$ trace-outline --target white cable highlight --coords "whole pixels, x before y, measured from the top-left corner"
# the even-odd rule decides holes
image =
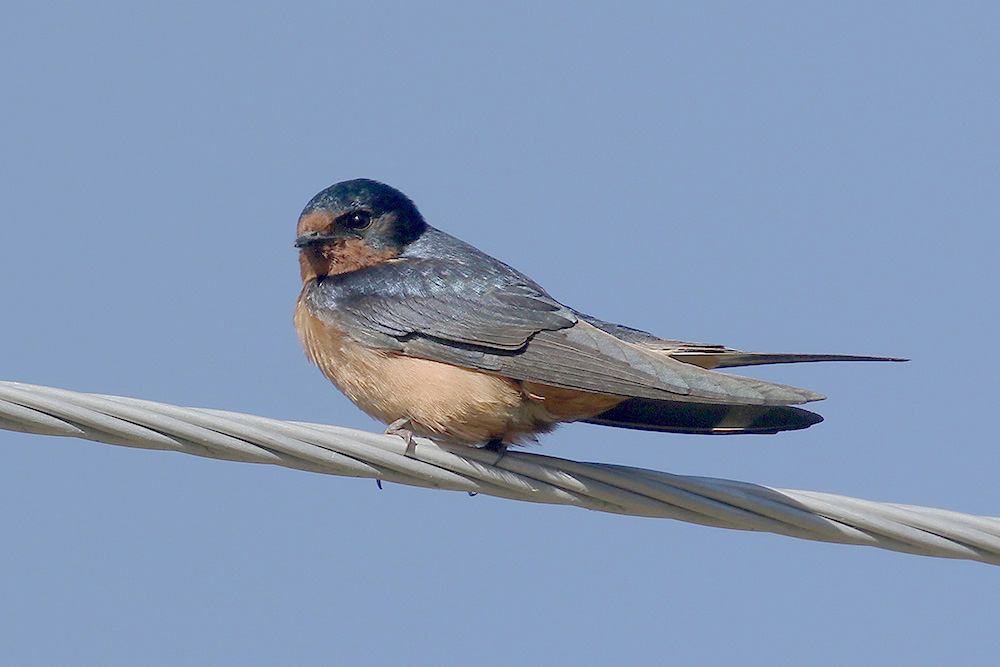
[[[496,452],[416,438],[408,453],[403,438],[332,426],[284,421],[233,412],[182,407],[131,398],[90,394],[12,382],[0,382],[0,428],[31,433],[77,437],[121,446],[178,451],[212,458],[279,465],[326,474],[371,478],[409,485],[478,493],[531,502],[574,505],[593,510],[632,515],[667,518],[731,529],[765,531],[804,539],[871,546],[903,552],[1000,564],[1000,518],[976,516],[924,507],[870,501],[824,493],[778,489],[750,483],[703,477],[683,476],[624,466],[577,462],[512,450],[500,457]]]

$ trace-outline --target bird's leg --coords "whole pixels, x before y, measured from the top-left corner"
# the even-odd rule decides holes
[[[415,453],[415,444],[413,441],[413,432],[407,427],[412,425],[408,417],[403,417],[394,421],[388,425],[384,432],[386,434],[393,435],[397,435],[403,438],[406,446],[405,455],[408,456]]]

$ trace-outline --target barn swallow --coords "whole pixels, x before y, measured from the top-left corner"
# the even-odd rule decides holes
[[[314,196],[299,217],[295,246],[299,248],[303,286],[295,311],[295,326],[307,356],[348,398],[369,415],[391,426],[386,431],[497,449],[528,442],[562,422],[582,421],[625,428],[684,433],[771,433],[808,427],[823,420],[820,415],[791,406],[826,398],[809,390],[716,372],[710,369],[763,364],[823,361],[902,361],[894,358],[840,355],[751,353],[723,346],[663,339],[640,330],[606,322],[562,305],[527,276],[472,246],[427,224],[412,201],[399,191],[378,181],[359,179],[337,183]]]

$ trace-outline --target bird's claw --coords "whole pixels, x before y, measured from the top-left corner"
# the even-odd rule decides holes
[[[413,432],[407,427],[411,425],[410,418],[404,417],[396,420],[389,424],[385,430],[384,434],[401,436],[406,444],[405,455],[408,456],[415,454],[415,444],[413,441]]]
[[[503,459],[507,452],[508,446],[501,438],[496,438],[486,442],[482,449],[498,453],[498,457],[493,464],[495,466]]]

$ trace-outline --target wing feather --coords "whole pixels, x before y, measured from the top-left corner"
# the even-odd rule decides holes
[[[763,405],[785,405],[822,399],[820,394],[778,384],[712,372],[670,357],[647,343],[653,336],[624,338],[583,320],[572,310],[555,301],[536,284],[506,265],[479,267],[475,270],[456,262],[431,257],[411,257],[386,262],[360,270],[319,279],[306,286],[306,303],[312,312],[353,338],[369,345],[517,379],[590,392],[651,399]]]
[[[624,341],[652,350],[664,353],[675,359],[707,369],[772,364],[815,362],[867,361],[904,362],[908,359],[890,357],[830,354],[764,353],[743,351],[717,344],[707,344],[660,338],[642,330],[611,323],[580,313],[576,313],[580,319]]]

